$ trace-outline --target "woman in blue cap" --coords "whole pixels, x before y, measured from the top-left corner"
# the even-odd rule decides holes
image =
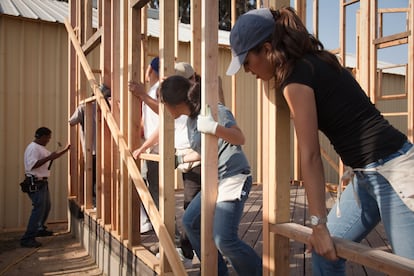
[[[288,7],[277,10],[263,8],[248,12],[239,17],[230,33],[230,41],[233,57],[226,74],[233,75],[242,67],[248,72],[265,81],[272,80],[276,93],[283,93],[291,112],[299,144],[303,179],[309,203],[310,222],[313,230],[308,242],[308,250],[313,251],[313,263],[312,267],[314,275],[345,275],[345,260],[338,258],[331,236],[359,242],[382,220],[394,253],[414,260],[414,243],[410,242],[414,228],[414,150],[411,143],[405,135],[391,125],[379,112],[347,69],[341,66],[335,55],[325,50],[321,42],[308,32],[305,26],[292,8]],[[327,216],[325,201],[325,179],[320,150],[318,130],[322,131],[328,138],[345,165],[349,167],[349,184],[343,193],[338,204],[342,214],[338,217],[333,210]]]

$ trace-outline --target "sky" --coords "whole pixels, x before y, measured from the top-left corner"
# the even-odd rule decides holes
[[[339,48],[339,0],[319,0],[319,8],[320,12],[319,21],[319,38],[326,49],[335,49]],[[356,12],[359,8],[359,3],[355,3],[347,7],[347,11],[346,48],[347,53],[356,54],[356,49],[355,39],[356,33]],[[387,48],[379,50],[378,55],[378,60],[395,64],[403,64],[407,63],[408,57],[408,49],[406,43],[405,45]],[[384,35],[390,35],[406,31],[405,29],[406,21],[406,13],[395,13],[384,16]],[[395,8],[408,7],[410,0],[378,0],[378,8]],[[307,16],[307,26],[309,31],[313,33],[312,26],[312,0],[307,0],[308,15]]]

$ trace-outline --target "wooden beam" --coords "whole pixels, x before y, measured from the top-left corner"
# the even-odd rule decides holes
[[[92,21],[92,0],[83,0],[84,2],[84,10],[83,10],[85,14],[84,17],[84,30],[83,34],[84,36],[84,40],[82,41],[86,42],[91,36],[93,32]]]
[[[111,209],[110,187],[112,176],[111,178],[111,173],[108,168],[111,168],[112,160],[111,148],[112,142],[111,135],[100,108],[99,109],[101,116],[101,128],[97,130],[101,133],[101,155],[98,155],[98,159],[102,159],[97,164],[97,168],[98,178],[101,183],[102,187],[101,203],[102,203],[101,215],[104,224],[110,223]],[[112,88],[111,72],[112,60],[109,58],[111,54],[111,0],[102,0],[102,5],[100,9],[102,17],[102,34],[100,52],[100,63],[102,83],[106,85],[107,87]]]
[[[144,6],[150,2],[150,0],[130,0],[130,6],[131,8],[140,9],[144,7]]]
[[[400,39],[387,42],[383,42],[379,44],[377,44],[377,49],[382,49],[390,47],[397,46],[405,44],[408,44],[408,38],[402,38]]]
[[[406,78],[407,88],[408,99],[407,100],[407,107],[408,115],[407,117],[408,131],[407,135],[411,142],[414,138],[414,107],[414,6],[412,2],[409,6],[409,11],[410,17],[409,15],[408,29],[411,30],[411,34],[408,39],[408,61]]]
[[[217,249],[213,240],[213,220],[217,197],[218,179],[218,169],[217,136],[202,134],[202,147],[201,158],[202,170],[201,174],[202,182],[201,193],[202,197],[201,204],[201,209],[202,213],[201,218],[201,272],[203,276],[206,275],[212,276],[217,275],[217,269]],[[202,16],[201,17],[201,27],[202,31],[201,42],[201,63],[202,81],[201,86],[202,90],[201,101],[202,105],[201,114],[205,114],[206,110],[206,105],[210,105],[213,116],[217,121],[218,85],[218,24],[218,1],[214,1],[202,0],[201,7]]]
[[[191,0],[191,30],[192,34],[191,45],[191,64],[196,72],[201,75],[201,37],[202,33],[201,26],[201,0]]]
[[[137,8],[131,8],[131,3],[128,12],[128,64],[128,80],[140,81],[141,77],[141,72],[140,68],[141,62],[141,31],[141,10]],[[128,92],[128,143],[131,149],[138,148],[141,144],[141,103],[139,99]],[[128,217],[129,225],[129,247],[135,246],[140,243],[140,211],[141,201],[133,186],[131,178],[128,185],[129,189],[128,194],[130,204]]]
[[[289,203],[290,188],[289,184],[290,180],[290,163],[291,158],[290,153],[290,112],[281,92],[282,91],[275,91],[270,82],[264,82],[264,89],[266,97],[263,98],[263,182],[263,275],[289,275],[289,239],[274,234],[269,231],[269,224],[288,222],[290,214]],[[290,6],[290,1],[284,0],[272,0],[267,4],[271,7],[279,8],[283,6]]]
[[[403,32],[387,36],[378,38],[373,40],[373,42],[375,45],[384,43],[398,40],[402,39],[406,39],[411,35],[411,31],[406,31],[408,32]]]
[[[345,1],[347,0],[343,1],[342,0],[342,5],[344,6],[348,6],[353,4],[358,3],[361,1],[359,0],[353,0]]]
[[[102,34],[103,30],[104,29],[100,28],[95,32],[93,34],[86,42],[82,47],[83,52],[84,50],[85,55],[87,55],[98,46],[100,45],[101,41]]]
[[[73,96],[76,95],[76,52],[73,46],[70,42],[70,38],[68,36],[68,114],[72,114],[72,113],[76,108],[76,98]],[[74,131],[68,124],[68,129],[69,137],[71,145],[71,153],[73,153],[69,155],[69,170],[70,174],[68,183],[68,197],[77,196],[77,165],[77,155],[78,149],[77,136],[77,131]],[[70,24],[72,28],[76,28],[76,1],[72,0],[68,2],[70,6],[69,15]]]
[[[375,23],[371,22],[370,5],[371,1],[362,1],[360,4],[360,9],[358,25],[357,27],[359,31],[358,38],[358,58],[359,71],[358,80],[361,86],[369,96],[370,90],[370,84],[371,84],[370,80],[371,76],[370,72],[374,63],[376,64],[376,61],[371,61],[374,57],[370,55],[373,54],[370,47],[371,37],[371,30],[375,29],[370,25]]]
[[[162,220],[166,226],[167,231],[166,233],[173,240],[175,236],[175,199],[174,186],[170,183],[174,178],[175,160],[174,137],[174,121],[170,113],[166,109],[164,105],[160,103],[159,106],[159,151],[160,155],[159,172],[160,187],[159,192],[160,197],[159,202],[159,209]],[[159,49],[160,64],[159,68],[160,80],[165,76],[170,76],[174,74],[175,50],[176,45],[175,36],[175,28],[177,27],[176,18],[174,17],[175,5],[179,5],[177,0],[164,0],[160,2],[160,26]],[[161,274],[183,268],[182,262],[176,263],[171,262],[169,258],[167,264],[164,260],[164,254],[167,250],[161,242],[160,251]]]
[[[354,242],[333,237],[337,254],[340,257],[384,273],[388,275],[414,275],[414,261],[391,253],[376,249]],[[275,233],[302,243],[307,243],[312,232],[312,229],[308,227],[294,223],[284,223],[280,224],[271,225],[270,230]]]

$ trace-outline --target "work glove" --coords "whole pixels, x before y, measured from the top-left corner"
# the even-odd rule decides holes
[[[198,131],[203,132],[201,133],[211,134],[215,135],[218,124],[214,119],[211,113],[211,110],[209,105],[207,105],[206,108],[206,115],[198,115],[197,122],[197,127]]]

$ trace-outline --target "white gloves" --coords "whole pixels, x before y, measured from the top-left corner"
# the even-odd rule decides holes
[[[198,115],[197,122],[197,130],[203,133],[210,134],[216,135],[215,134],[218,124],[214,119],[211,113],[211,110],[209,105],[207,105],[206,108],[206,115]]]

